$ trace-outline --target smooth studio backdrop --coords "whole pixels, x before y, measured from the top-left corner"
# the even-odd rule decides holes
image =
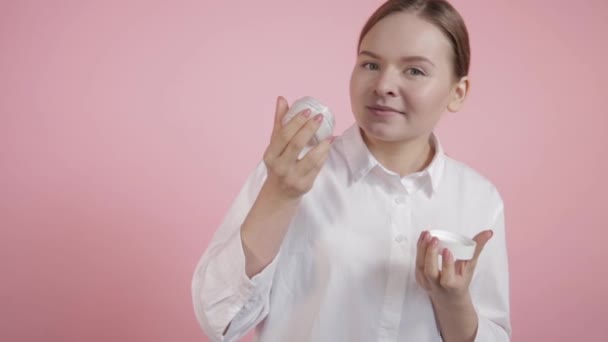
[[[261,157],[269,139],[276,95],[284,95],[291,101],[303,95],[316,96],[331,107],[337,118],[337,134],[353,123],[347,90],[359,31],[380,0],[140,1],[2,1],[0,1],[0,341],[148,341],[206,341],[194,317],[189,290],[193,269],[243,181]],[[446,116],[437,131],[448,153],[481,171],[497,185],[505,199],[511,272],[513,341],[604,341],[608,314],[608,277],[605,272],[608,211],[606,203],[608,163],[606,157],[608,117],[606,111],[608,4],[605,0],[560,1],[453,0],[467,22],[472,40],[472,91],[462,112]]]

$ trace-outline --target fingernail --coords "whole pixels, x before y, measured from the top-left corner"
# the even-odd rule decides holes
[[[323,115],[321,114],[317,114],[314,119],[317,122],[321,122],[323,119]]]
[[[311,113],[311,110],[310,109],[306,109],[302,114],[303,116],[307,118],[310,117]]]
[[[432,237],[428,231],[427,230],[426,235],[424,241],[427,242],[432,238]]]
[[[494,234],[493,230],[490,230],[490,239]]]
[[[439,240],[435,237],[433,237],[431,241],[431,245],[434,247],[438,245]]]

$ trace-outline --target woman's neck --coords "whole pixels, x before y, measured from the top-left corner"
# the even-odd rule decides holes
[[[363,139],[374,157],[387,169],[397,173],[402,177],[406,176],[410,174],[424,170],[430,164],[434,157],[435,151],[430,141],[430,136],[426,136],[411,140],[388,142],[368,137],[363,130],[361,132]]]

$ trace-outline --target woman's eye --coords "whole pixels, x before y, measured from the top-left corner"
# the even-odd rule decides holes
[[[411,68],[406,71],[409,75],[416,76],[423,76],[425,75],[423,71],[419,69],[415,68]]]
[[[378,64],[374,63],[364,63],[363,66],[365,69],[372,70],[377,70],[379,68]]]

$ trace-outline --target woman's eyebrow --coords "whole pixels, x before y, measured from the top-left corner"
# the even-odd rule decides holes
[[[434,67],[435,67],[435,65],[432,61],[427,58],[423,56],[407,56],[401,58],[402,63],[403,62],[416,62],[414,61],[424,62],[428,63]],[[359,56],[364,55],[371,57],[375,59],[380,59],[382,58],[378,55],[370,51],[366,50],[363,50],[359,52]]]

